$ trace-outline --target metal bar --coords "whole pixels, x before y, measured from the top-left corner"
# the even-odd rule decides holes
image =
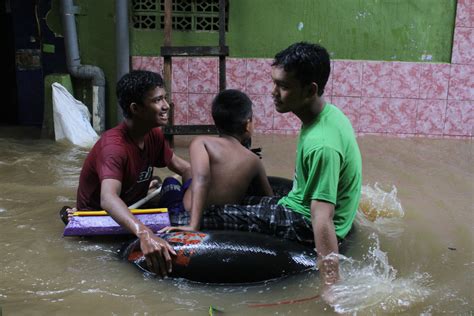
[[[226,46],[175,46],[171,47],[163,46],[161,48],[161,55],[165,57],[178,56],[186,57],[189,56],[228,56],[229,52],[229,48]]]
[[[165,0],[165,6],[164,23],[165,21],[164,30],[164,47],[171,47],[172,15],[172,0]],[[167,99],[168,103],[172,104],[172,61],[171,56],[164,56],[164,64],[163,71],[165,87],[167,94]],[[169,116],[169,120],[168,124],[173,125],[174,123],[174,107],[170,106]],[[171,147],[174,145],[172,137],[169,137],[168,140]]]
[[[219,45],[222,50],[225,46],[225,17],[226,13],[225,10],[226,0],[219,0]],[[222,91],[226,89],[226,60],[225,55],[219,55],[219,90]],[[228,50],[227,53],[228,56]]]
[[[227,45],[225,43],[225,18],[226,12],[225,10],[226,0],[219,0],[219,46],[223,47],[223,46]]]
[[[217,128],[213,125],[175,125],[171,126],[167,126],[163,127],[163,133],[166,135],[193,135],[214,134],[218,134]]]
[[[225,21],[226,11],[225,13],[226,0],[219,0],[219,46],[197,46],[171,47],[172,13],[172,8],[171,4],[172,0],[165,0],[165,15],[164,44],[161,48],[161,54],[164,58],[164,78],[167,91],[168,99],[171,100],[172,65],[171,60],[172,56],[219,56],[219,90],[223,91],[226,87],[226,58],[229,54],[229,49],[225,44]],[[173,135],[191,135],[214,134],[218,134],[217,128],[213,125],[174,125],[174,105],[171,105],[169,125],[163,127],[163,131],[169,141],[171,146],[173,146]]]

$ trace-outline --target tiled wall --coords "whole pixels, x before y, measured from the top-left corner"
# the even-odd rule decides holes
[[[458,4],[451,64],[403,62],[337,60],[332,61],[332,72],[325,90],[326,99],[342,109],[351,120],[356,131],[361,134],[419,135],[423,136],[468,138],[473,136],[474,122],[474,0],[459,0]],[[218,58],[173,58],[173,100],[175,104],[175,124],[210,124],[212,120],[210,114],[211,100],[218,91]],[[254,119],[256,132],[264,133],[296,134],[300,126],[299,120],[291,114],[280,114],[274,110],[271,95],[272,83],[270,74],[272,59],[249,59],[227,58],[227,87],[241,90],[247,93],[254,103]],[[133,69],[144,69],[162,72],[163,62],[160,57],[144,57],[136,56],[132,58]]]

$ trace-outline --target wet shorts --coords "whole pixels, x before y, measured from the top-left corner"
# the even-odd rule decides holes
[[[251,196],[244,198],[240,205],[232,204],[227,204],[222,206],[212,205],[204,210],[201,225],[201,230],[235,230],[262,233],[307,244],[314,244],[314,237],[311,222],[302,215],[288,208],[278,204],[279,197],[256,197]],[[173,226],[188,225],[191,215],[187,212],[170,214],[170,220]]]
[[[180,213],[187,213],[184,208],[183,201],[184,194],[191,184],[192,180],[188,179],[183,185],[176,179],[172,177],[167,177],[163,181],[161,190],[160,199],[156,207],[163,208],[168,208],[168,212],[170,216],[175,216]]]

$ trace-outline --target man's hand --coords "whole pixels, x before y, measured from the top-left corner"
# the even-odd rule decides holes
[[[176,255],[176,253],[170,244],[161,238],[158,237],[149,231],[139,232],[138,236],[140,240],[140,246],[142,251],[145,256],[148,267],[151,271],[163,277],[167,276],[172,270],[172,264],[171,255]]]
[[[332,286],[340,280],[339,271],[339,263],[337,255],[331,254],[318,260],[318,266],[322,283],[322,297],[325,302],[331,305],[335,304],[335,298],[331,290]]]
[[[74,213],[78,211],[77,208],[73,207],[74,208],[69,208],[65,211],[67,211],[67,217],[68,223],[72,218]]]
[[[250,151],[251,151],[259,157],[259,159],[262,159],[262,148],[260,147],[256,148],[251,148]]]
[[[313,200],[311,204],[312,225],[315,239],[316,251],[318,254],[318,259],[317,263],[320,271],[320,275],[322,282],[323,299],[329,304],[333,301],[330,289],[332,285],[336,283],[339,279],[338,244],[334,226],[333,219],[335,208],[333,204],[317,200]]]
[[[160,187],[162,182],[160,178],[158,177],[154,177],[154,179],[150,182],[148,190],[147,195],[155,191]]]
[[[196,228],[192,226],[176,226],[172,227],[171,225],[160,230],[159,233],[169,233],[175,231],[192,231],[190,232],[198,231],[198,228]]]
[[[325,257],[318,261],[318,265],[323,284],[327,285],[331,285],[336,283],[339,279],[339,265],[337,256],[333,255],[329,255]]]

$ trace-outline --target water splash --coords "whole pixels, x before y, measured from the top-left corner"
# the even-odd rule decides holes
[[[373,222],[379,218],[400,218],[404,216],[404,212],[400,202],[397,196],[397,188],[393,185],[390,192],[383,190],[377,182],[373,186],[367,185],[362,186],[361,193],[361,197],[359,205],[359,209],[366,217],[368,219]]]
[[[356,223],[365,228],[368,228],[384,236],[397,237],[404,231],[403,219],[405,215],[403,208],[400,201],[397,196],[397,188],[393,185],[390,191],[385,191],[377,182],[373,186],[369,185],[362,186],[360,203],[356,218]]]
[[[429,284],[431,279],[430,275],[426,273],[414,273],[411,275],[403,278],[397,277],[397,270],[392,267],[389,263],[387,254],[381,250],[377,235],[373,233],[369,238],[373,241],[374,245],[370,247],[367,256],[366,254],[360,262],[340,255],[340,267],[341,281],[329,289],[327,295],[330,299],[332,307],[339,313],[355,313],[361,311],[373,314],[384,313],[394,313],[403,312],[408,310],[418,303],[423,302],[430,294]]]

